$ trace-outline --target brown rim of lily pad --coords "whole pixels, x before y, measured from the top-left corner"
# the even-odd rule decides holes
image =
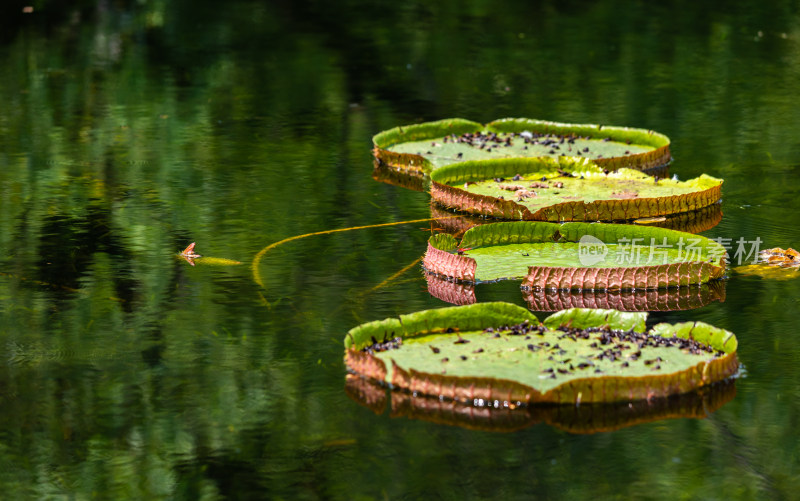
[[[386,165],[411,172],[428,173],[436,168],[433,162],[421,154],[391,151],[390,148],[396,145],[413,141],[432,140],[446,136],[468,134],[479,132],[515,134],[529,133],[534,134],[551,134],[566,137],[581,137],[598,140],[609,140],[622,143],[642,145],[652,149],[642,152],[596,159],[597,163],[607,169],[629,168],[643,171],[662,170],[671,162],[669,137],[651,130],[595,124],[572,124],[522,118],[509,118],[497,120],[485,125],[475,122],[457,118],[436,121],[397,127],[376,134],[373,138],[373,154],[377,160]]]
[[[575,434],[589,434],[613,431],[641,424],[669,419],[704,419],[734,398],[736,392],[735,379],[725,380],[689,393],[664,398],[604,404],[541,406],[529,406],[512,409],[505,407],[478,407],[453,401],[416,395],[400,390],[387,390],[386,386],[355,374],[346,374],[345,391],[350,398],[378,415],[384,414],[389,403],[390,417],[414,419],[473,430],[505,433],[517,431],[541,423]]]
[[[722,180],[705,175],[686,181],[668,180],[658,181],[637,171],[623,169],[610,173],[587,159],[572,157],[547,158],[539,157],[468,161],[445,166],[431,173],[431,196],[434,202],[448,209],[505,220],[549,221],[553,222],[574,221],[598,222],[627,221],[691,212],[718,203],[721,199]],[[631,183],[635,183],[635,190],[628,190]],[[565,195],[564,185],[571,185]],[[645,191],[654,195],[640,196]]]
[[[460,243],[449,234],[437,234],[429,238],[427,250],[423,259],[423,266],[426,271],[459,282],[474,283],[521,277],[523,289],[610,290],[659,289],[700,284],[723,277],[725,272],[725,250],[719,243],[702,236],[654,227],[639,227],[631,225],[575,223],[561,224],[523,221],[494,223],[473,227],[466,232]],[[523,254],[507,257],[506,253],[492,259],[482,256],[482,262],[494,265],[509,264],[496,275],[479,275],[478,260],[468,254],[489,248],[511,245],[550,243],[571,244],[579,262],[573,265],[547,264],[548,256]],[[691,256],[686,251],[686,260],[661,264],[644,264],[628,266],[606,265],[604,254],[610,246],[623,242],[631,243],[634,239],[663,249],[674,248],[687,249],[692,246]],[[524,259],[540,263],[528,266],[524,272]]]
[[[538,404],[577,404],[645,400],[688,393],[734,376],[739,368],[736,337],[730,332],[699,322],[676,324],[658,324],[645,333],[646,313],[625,313],[612,310],[571,309],[554,314],[543,325],[529,310],[507,303],[483,303],[473,305],[427,310],[361,325],[349,331],[345,339],[345,364],[354,373],[411,393],[475,406],[513,409]],[[548,345],[542,355],[572,349],[572,343],[585,347],[594,342],[591,348],[601,352],[586,365],[598,367],[604,356],[608,364],[621,363],[613,374],[571,367],[578,355],[567,370],[565,361],[535,357],[533,341],[528,346],[529,350],[510,350],[511,338],[516,344],[529,342],[519,334],[520,325],[528,332],[557,335],[561,346]],[[492,342],[496,344],[471,359],[465,356],[447,366],[456,372],[419,370],[410,365],[402,366],[395,362],[406,344],[420,347],[404,360],[416,360],[412,365],[437,366],[448,361],[442,350],[463,351],[479,345],[488,347]],[[620,345],[624,336],[638,340],[639,351],[631,355],[615,355],[614,347]],[[508,372],[498,357],[519,357],[512,363],[514,376],[532,383],[491,375]],[[635,362],[635,358],[651,357],[658,343],[670,344],[675,350],[656,359]],[[663,369],[660,364],[682,357],[681,353],[690,358]],[[595,338],[610,339],[611,348],[598,347]],[[481,356],[483,366],[469,361]],[[701,350],[710,350],[710,354],[701,354]],[[685,344],[693,348],[679,348]]]

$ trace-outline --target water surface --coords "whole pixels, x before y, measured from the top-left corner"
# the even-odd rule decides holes
[[[460,116],[483,123],[507,116],[657,129],[672,139],[672,172],[685,180],[705,173],[724,179],[722,221],[704,236],[786,247],[800,245],[800,205],[794,189],[800,170],[800,7],[797,2],[752,2],[719,8],[715,3],[559,2],[524,6],[495,1],[379,4],[360,2],[141,2],[84,0],[68,7],[42,0],[31,15],[5,5],[0,16],[0,425],[0,484],[6,496],[19,498],[348,499],[401,498],[783,498],[797,493],[800,351],[796,344],[799,283],[730,274],[724,299],[695,310],[653,313],[651,321],[703,320],[737,333],[744,376],[735,382],[735,397],[704,419],[662,419],[603,433],[576,434],[542,423],[502,434],[375,412],[347,397],[342,342],[345,331],[362,322],[448,304],[430,295],[418,264],[432,227],[424,222],[313,236],[276,246],[256,263],[263,284],[254,279],[251,262],[268,244],[309,232],[429,218],[429,194],[372,180],[371,135],[406,123]],[[192,241],[202,255],[241,261],[239,266],[192,266],[174,255]],[[515,283],[479,289],[478,298],[527,304]]]

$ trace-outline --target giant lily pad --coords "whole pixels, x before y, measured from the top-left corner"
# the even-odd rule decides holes
[[[417,174],[406,170],[402,170],[383,164],[375,159],[372,178],[377,181],[397,186],[415,191],[425,191],[427,188],[427,181],[421,174]]]
[[[372,380],[350,373],[346,377],[345,390],[352,399],[379,415],[384,414],[389,401],[390,417],[416,419],[474,430],[497,432],[514,432],[542,422],[568,432],[584,434],[606,432],[658,420],[684,418],[704,419],[731,400],[736,394],[735,380],[729,379],[688,393],[664,398],[599,404],[523,406],[515,409],[499,406],[478,407],[456,401],[411,394],[400,389],[390,390],[387,395],[386,387]]]
[[[468,160],[520,157],[563,156],[580,156],[592,159],[607,169],[614,170],[622,167],[644,170],[662,168],[670,163],[669,140],[666,136],[649,130],[589,124],[569,124],[527,119],[501,119],[485,125],[470,121],[456,118],[399,127],[384,131],[373,137],[375,157],[384,164],[409,171],[429,172],[448,164]]]
[[[484,406],[513,408],[538,403],[590,403],[641,400],[686,393],[732,376],[738,369],[736,337],[730,332],[699,322],[657,325],[645,333],[646,313],[625,313],[613,310],[569,309],[547,317],[543,325],[529,310],[507,303],[483,303],[474,305],[429,310],[361,325],[349,331],[345,339],[345,363],[355,373],[421,395]]]
[[[423,262],[426,271],[454,280],[471,283],[524,278],[522,287],[545,289],[654,289],[704,283],[723,276],[725,249],[719,243],[701,236],[659,228],[611,224],[521,222],[500,222],[473,227],[466,232],[460,243],[448,233],[431,236]]]
[[[619,221],[668,215],[697,210],[720,201],[722,180],[705,175],[686,181],[670,179],[659,180],[637,171],[626,169],[609,172],[589,160],[572,157],[554,158],[517,158],[463,162],[440,168],[431,174],[431,197],[438,204],[461,211],[508,220],[575,221]]]

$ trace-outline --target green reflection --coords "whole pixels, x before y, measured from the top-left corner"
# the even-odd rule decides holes
[[[14,1],[0,7],[0,397],[0,485],[8,498],[324,498],[523,497],[726,498],[791,497],[797,490],[796,283],[737,277],[728,282],[726,300],[689,313],[662,314],[666,321],[702,320],[736,332],[748,376],[737,383],[737,397],[706,420],[658,422],[589,437],[572,437],[542,425],[502,436],[414,421],[387,420],[350,401],[342,390],[341,336],[355,324],[441,304],[427,294],[423,275],[410,270],[384,288],[371,290],[421,256],[431,229],[425,223],[315,237],[292,243],[260,263],[270,289],[257,287],[247,266],[194,268],[173,258],[192,240],[207,254],[247,263],[268,244],[303,233],[429,217],[428,196],[372,180],[370,137],[396,125],[459,115],[482,123],[502,116],[524,116],[578,123],[607,123],[662,130],[674,142],[672,171],[685,180],[705,172],[725,179],[724,217],[712,236],[769,240],[771,247],[798,245],[798,203],[792,191],[798,159],[800,36],[797,2],[755,2],[719,7],[704,3],[565,2],[518,6],[498,1],[376,4],[365,2],[122,2],[40,0],[28,15]]]

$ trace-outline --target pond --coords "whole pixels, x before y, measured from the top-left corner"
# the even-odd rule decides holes
[[[502,431],[443,423],[360,404],[345,387],[344,334],[362,322],[450,304],[430,293],[419,263],[434,226],[428,193],[373,180],[372,135],[399,125],[459,116],[483,123],[499,118],[522,117],[647,128],[671,137],[671,174],[687,180],[705,173],[724,179],[721,221],[701,235],[753,248],[800,246],[800,100],[800,3],[749,2],[722,7],[710,2],[547,2],[521,6],[506,1],[373,3],[355,0],[340,2],[79,1],[72,4],[43,0],[0,7],[0,485],[8,498],[255,499],[790,498],[800,489],[800,347],[796,347],[800,281],[739,274],[731,266],[721,292],[691,309],[651,313],[649,322],[701,320],[736,333],[742,369],[718,404],[690,402],[693,417],[667,409],[658,417],[603,430],[564,428],[539,417]],[[517,281],[476,286],[476,301],[502,300],[527,307]],[[220,261],[192,265],[176,255],[193,241],[198,253]]]

